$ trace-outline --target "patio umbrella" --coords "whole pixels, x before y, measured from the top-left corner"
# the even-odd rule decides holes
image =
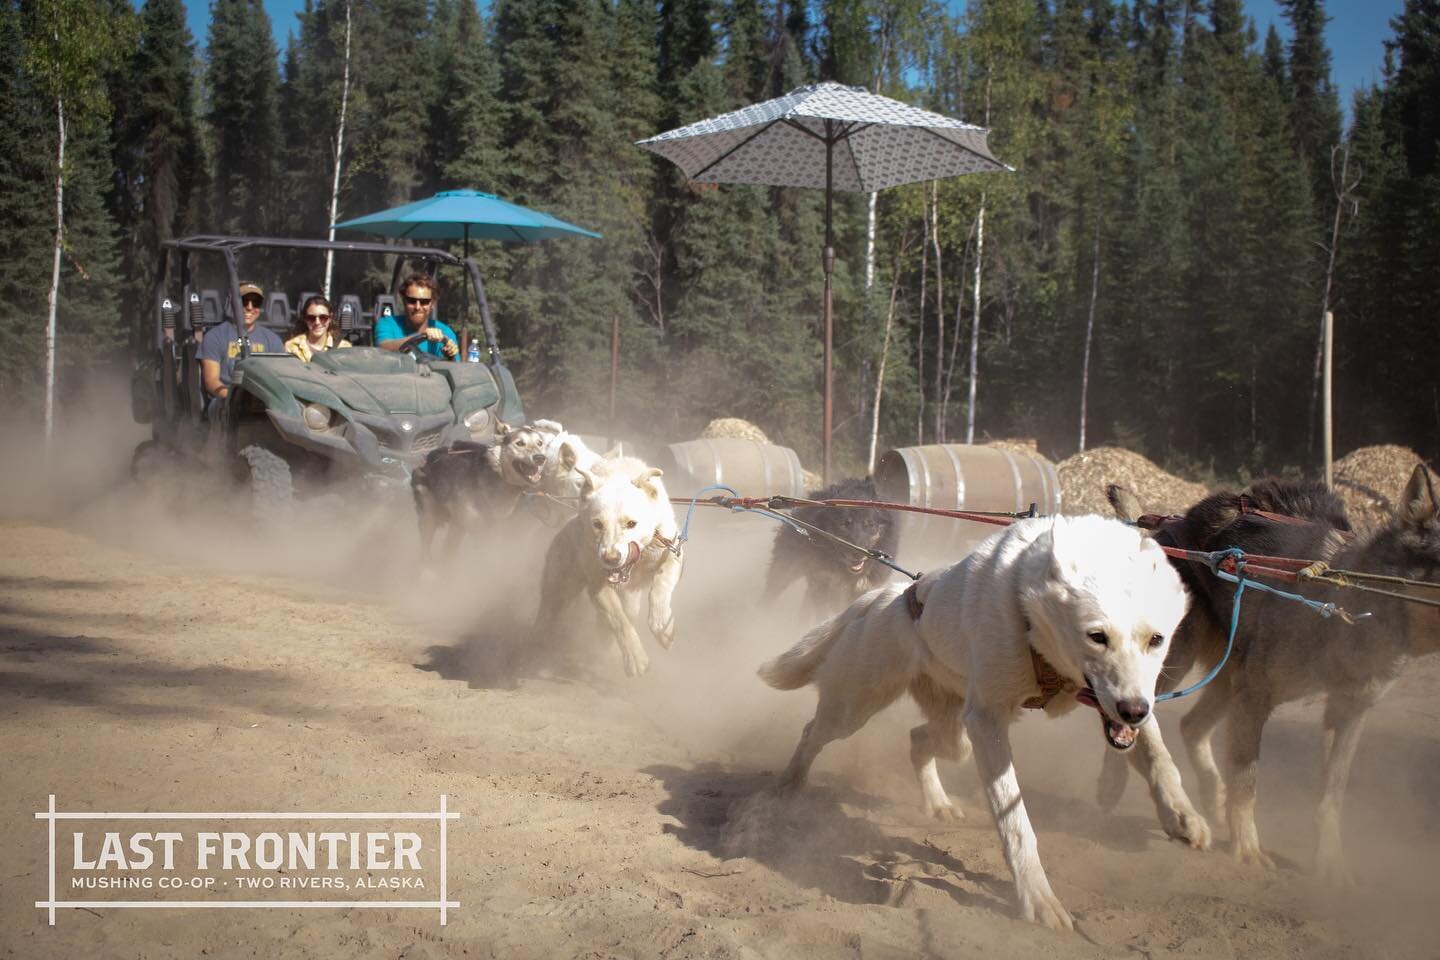
[[[350,229],[410,240],[463,239],[464,256],[467,260],[471,238],[529,243],[571,235],[601,238],[600,234],[571,224],[545,213],[503,200],[495,195],[472,190],[451,190],[438,193],[431,197],[335,224],[335,229]],[[468,287],[462,287],[462,316],[468,315]]]
[[[822,259],[824,275],[824,383],[823,466],[826,483],[830,480],[833,376],[832,353],[833,191],[870,192],[907,183],[987,171],[1012,170],[989,153],[986,129],[908,105],[858,88],[827,82],[797,88],[786,95],[638,141],[637,145],[676,163],[694,182],[737,183],[823,188],[825,192],[825,237]]]

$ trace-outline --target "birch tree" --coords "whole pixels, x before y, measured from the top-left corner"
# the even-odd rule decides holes
[[[328,223],[328,239],[333,242],[335,238],[335,223],[337,219],[339,194],[342,180],[345,132],[349,97],[352,26],[352,3],[346,0],[345,11],[344,48],[340,107],[335,144],[333,176],[330,197]],[[328,300],[330,296],[334,259],[334,250],[328,250],[325,257],[324,295]]]
[[[106,10],[92,0],[33,0],[25,10],[26,70],[54,108],[56,138],[53,171],[54,226],[52,267],[47,302],[47,321],[44,352],[44,428],[47,445],[53,436],[57,326],[61,265],[65,250],[65,193],[67,177],[66,148],[73,126],[107,116],[110,106],[101,80],[109,63],[125,48],[127,30],[108,16]]]

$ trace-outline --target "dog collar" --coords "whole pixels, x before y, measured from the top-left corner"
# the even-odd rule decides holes
[[[1031,696],[1022,702],[1023,707],[1029,709],[1043,709],[1058,695],[1065,692],[1072,692],[1078,689],[1076,684],[1063,676],[1041,655],[1031,646],[1029,650],[1036,683],[1040,691],[1037,695]]]
[[[917,591],[919,580],[912,582],[903,593],[907,611],[912,621],[918,621],[923,612],[924,606],[923,602],[919,600]]]

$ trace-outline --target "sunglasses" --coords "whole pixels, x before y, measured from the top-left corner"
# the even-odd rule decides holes
[[[313,313],[304,315],[307,321],[323,321],[328,322],[331,318],[331,313]]]
[[[263,304],[263,299],[258,297],[250,296],[242,298],[242,304],[246,307],[260,308]]]
[[[407,305],[427,306],[432,302],[433,298],[422,298],[406,296],[404,298]]]

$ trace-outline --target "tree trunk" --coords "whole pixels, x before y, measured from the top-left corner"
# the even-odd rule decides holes
[[[985,206],[985,196],[982,192],[981,204],[977,220],[977,236],[973,288],[971,341],[970,340],[966,443],[971,445],[974,441],[975,430],[979,334],[981,318],[981,291]]]
[[[346,7],[345,49],[343,65],[342,86],[342,97],[336,138],[335,159],[329,210],[329,222],[328,239],[333,242],[335,238],[335,223],[338,211],[338,197],[341,181],[346,120],[347,115],[351,49],[351,3],[347,0]],[[327,250],[323,291],[325,297],[329,300],[332,282],[334,250]]]
[[[1084,344],[1082,367],[1082,379],[1080,405],[1080,424],[1078,449],[1081,453],[1086,449],[1087,435],[1087,412],[1090,363],[1098,293],[1100,236],[1099,226],[1100,222],[1097,211],[1093,241],[1092,288]]]
[[[58,294],[64,235],[64,168],[67,133],[63,98],[57,97],[56,101],[58,134],[55,187],[55,230],[51,284],[48,296],[48,314],[45,343],[45,373],[44,428],[48,454],[53,434],[54,414],[58,301]]]
[[[954,323],[950,343],[950,355],[946,361],[945,384],[944,391],[941,401],[948,432],[948,409],[953,388],[953,377],[962,330],[965,276],[968,270],[975,230],[975,222],[973,222],[966,238],[959,277],[960,287],[955,299],[956,303]]]
[[[872,407],[872,417],[867,464],[867,475],[873,475],[876,461],[881,401],[889,348],[891,340],[900,280],[900,266],[905,246],[902,242],[901,249],[897,254],[884,331],[881,356],[879,361]]]
[[[941,444],[946,440],[942,398],[942,376],[945,357],[945,321],[943,305],[943,265],[941,247],[938,232],[938,181],[932,180],[931,235],[936,258],[936,343],[934,389],[934,439]]]
[[[1335,185],[1336,206],[1328,255],[1327,270],[1322,298],[1321,320],[1316,349],[1312,381],[1312,388],[1307,419],[1307,455],[1313,453],[1316,413],[1323,372],[1325,334],[1336,260],[1344,210],[1348,196],[1358,184],[1358,180],[1352,184],[1347,182],[1349,154],[1349,143],[1333,148],[1331,161],[1332,181]],[[1341,166],[1337,183],[1334,168],[1334,155],[1338,151],[1341,157]]]
[[[924,445],[925,389],[925,308],[928,273],[929,225],[928,197],[924,202],[927,208],[922,213],[921,272],[921,284],[919,300],[917,342],[917,381],[918,397],[916,427],[916,445]]]

